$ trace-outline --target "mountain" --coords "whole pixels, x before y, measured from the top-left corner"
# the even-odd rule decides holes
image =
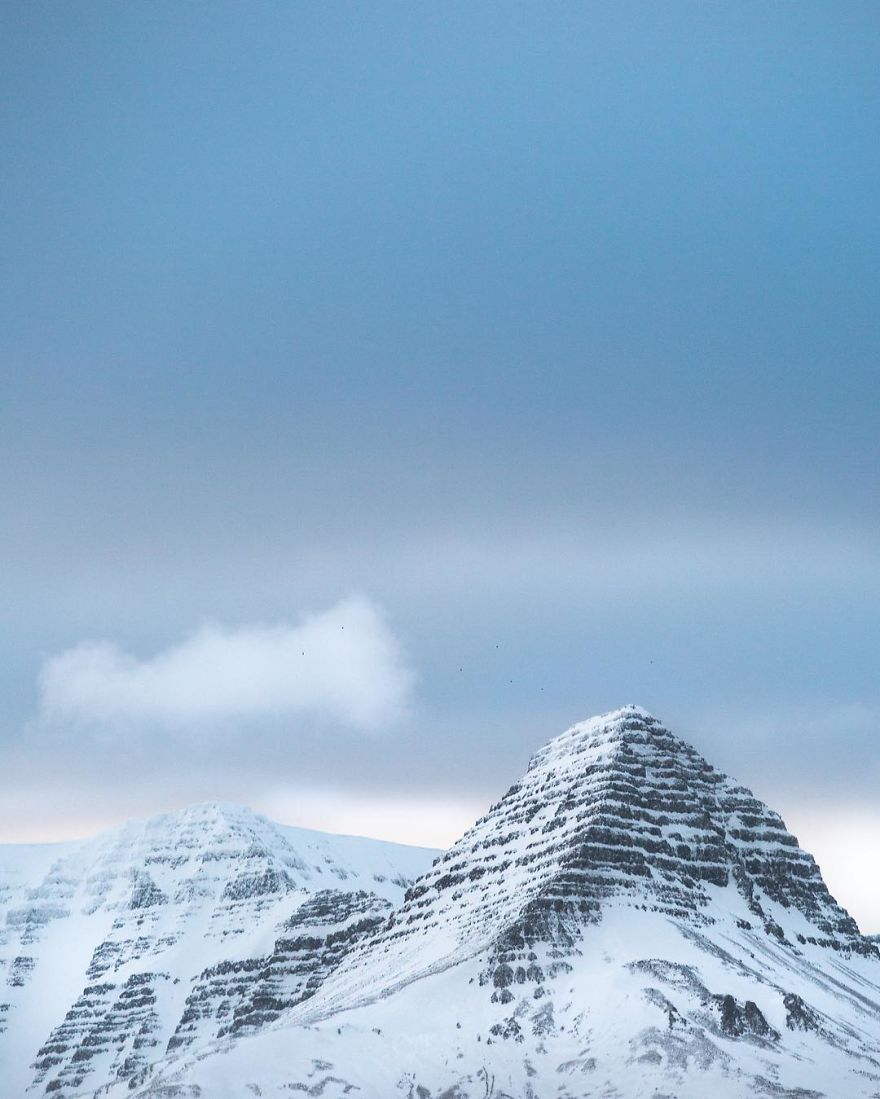
[[[828,893],[817,866],[775,814],[643,710],[628,707],[574,726],[536,754],[522,779],[408,890],[402,904],[325,968],[308,992],[256,1033],[217,1035],[167,1054],[131,1088],[116,1086],[106,1094],[172,1099],[305,1095],[370,1099],[586,1099],[696,1099],[758,1096],[779,1099],[857,1099],[880,1096],[880,952]]]
[[[429,866],[436,852],[370,840],[329,835],[281,826],[240,807],[208,804],[134,823],[82,843],[0,848],[0,1097],[89,1094],[114,1080],[132,1085],[153,1063],[211,1039],[248,1034],[271,1021],[318,985],[346,950],[380,924],[402,899],[406,886]]]
[[[866,1099],[880,1096],[880,951],[830,895],[815,863],[773,812],[642,709],[630,706],[574,726],[536,753],[522,778],[445,855],[282,828],[238,808],[202,805],[71,847],[8,853],[4,863],[6,1022],[2,1099],[42,1095],[158,1099],[318,1096],[331,1099],[718,1099]]]

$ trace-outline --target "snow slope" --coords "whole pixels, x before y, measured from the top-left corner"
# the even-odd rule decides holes
[[[407,891],[405,902],[329,967],[305,996],[256,1033],[217,1035],[174,1052],[143,1074],[133,1094],[154,1098],[310,1095],[372,1099],[481,1099],[607,1096],[619,1099],[731,1099],[751,1095],[795,1099],[856,1099],[880,1096],[880,952],[828,893],[814,860],[798,846],[779,817],[641,709],[631,706],[575,726],[536,754],[523,778]]]
[[[0,847],[0,1098],[13,1099],[28,1094],[74,1095],[119,1079],[132,1083],[153,1061],[218,1035],[248,1033],[268,1023],[314,986],[352,944],[386,918],[408,884],[429,866],[437,852],[351,837],[340,837],[280,826],[237,806],[208,804],[130,824],[83,843]]]

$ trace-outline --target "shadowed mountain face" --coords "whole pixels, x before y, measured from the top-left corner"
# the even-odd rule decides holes
[[[440,859],[376,844],[370,857],[331,850],[334,836],[279,844],[280,830],[256,817],[236,821],[235,839],[201,846],[184,822],[171,839],[132,861],[133,839],[103,841],[102,855],[84,876],[61,858],[35,892],[33,912],[10,904],[6,934],[35,942],[74,911],[72,900],[98,891],[99,906],[109,925],[88,962],[87,980],[58,1022],[44,1029],[27,1082],[63,1095],[90,1094],[107,1082],[110,1095],[229,1097],[248,1094],[480,1099],[599,1096],[704,1099],[706,1095],[853,1098],[880,1094],[880,952],[829,894],[816,865],[775,814],[641,709],[630,707],[574,726],[535,755],[522,779]],[[45,959],[9,950],[8,981],[34,982]],[[402,893],[401,884],[421,858],[421,876]],[[185,974],[173,944],[187,940]],[[407,865],[377,873],[376,860]]]

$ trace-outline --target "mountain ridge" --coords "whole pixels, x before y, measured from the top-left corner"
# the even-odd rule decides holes
[[[585,1095],[622,1099],[734,1099],[746,1094],[776,1099],[875,1099],[880,1092],[880,951],[831,895],[814,860],[787,830],[782,818],[641,707],[629,706],[575,724],[534,753],[522,777],[445,853],[410,853],[413,881],[351,858],[362,841],[285,829],[250,814],[238,828],[235,807],[194,806],[179,818],[172,851],[145,845],[150,857],[131,866],[132,836],[121,845],[128,856],[97,875],[107,933],[91,957],[92,981],[40,1051],[35,1091],[59,1095],[185,1099],[304,1094],[369,1099],[585,1099]],[[175,982],[175,942],[162,942],[175,933],[202,961]],[[213,827],[230,812],[234,842]],[[69,877],[61,866],[46,876],[53,889]],[[390,866],[401,853],[386,849],[381,856]],[[187,887],[211,882],[208,893]]]
[[[854,1099],[880,1092],[880,954],[828,892],[815,862],[788,832],[781,818],[640,707],[630,706],[574,725],[535,753],[522,778],[408,889],[404,901],[377,930],[353,946],[315,989],[261,1032],[229,1046],[216,1041],[180,1064],[168,1063],[138,1095],[218,1094],[229,1079],[262,1095],[298,1090],[339,1097],[358,1089],[365,1096],[529,1097],[594,1095],[704,1099],[706,1095]]]

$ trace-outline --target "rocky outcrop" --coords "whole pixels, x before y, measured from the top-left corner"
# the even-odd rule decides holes
[[[715,995],[714,1001],[720,1015],[720,1029],[725,1036],[735,1038],[746,1037],[771,1040],[779,1038],[779,1034],[768,1024],[766,1019],[754,1001],[748,999],[741,1005],[732,994]]]
[[[798,994],[788,993],[784,996],[783,1001],[786,1012],[786,1025],[791,1030],[822,1032],[820,1021],[816,1014],[804,1001]]]

